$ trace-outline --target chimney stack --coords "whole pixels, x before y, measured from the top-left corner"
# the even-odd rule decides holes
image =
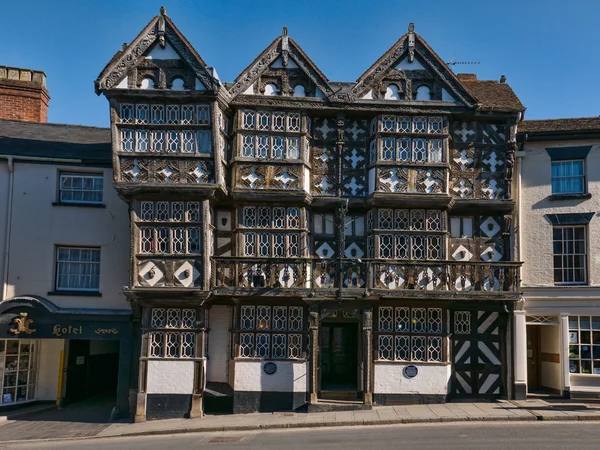
[[[17,120],[46,123],[47,119],[48,105],[50,98],[49,94],[46,88],[46,74],[42,71],[0,66],[0,119]]]

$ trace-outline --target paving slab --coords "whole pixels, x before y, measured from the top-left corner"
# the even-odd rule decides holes
[[[566,401],[560,402],[547,402],[537,399],[529,401],[479,402],[467,402],[427,405],[400,405],[375,407],[371,410],[343,411],[316,413],[259,413],[239,415],[208,415],[202,418],[190,419],[175,419],[137,423],[85,423],[85,417],[78,417],[76,422],[74,415],[45,415],[40,417],[33,415],[16,420],[8,420],[0,428],[0,442],[6,443],[23,441],[125,436],[169,434],[192,432],[233,431],[268,429],[335,426],[400,424],[435,422],[482,421],[589,420],[600,420],[600,409],[597,404],[591,405]],[[38,420],[53,418],[58,420]]]

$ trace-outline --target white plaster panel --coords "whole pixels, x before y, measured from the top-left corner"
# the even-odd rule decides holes
[[[115,86],[116,88],[123,89],[127,89],[128,87],[128,77],[126,76],[119,84]]]
[[[36,387],[35,400],[44,401],[53,401],[57,399],[58,379],[60,367],[60,354],[64,347],[65,340],[60,339],[46,339],[37,341],[39,348],[38,370]],[[65,378],[64,382],[69,382]]]
[[[310,193],[310,184],[311,176],[309,168],[305,167],[303,169],[303,188],[306,192]]]
[[[205,85],[198,79],[196,79],[195,82],[195,90],[198,91],[205,91],[206,89]]]
[[[422,65],[417,59],[413,59],[411,63],[408,58],[404,58],[400,63],[396,65],[395,69],[406,70],[426,70]]]
[[[373,91],[372,89],[368,91],[362,98],[363,99],[373,99]]]
[[[210,317],[208,343],[208,353],[209,359],[207,363],[207,381],[214,382],[228,382],[227,376],[229,336],[229,328],[231,311],[231,307],[227,306],[217,305],[210,308]]]
[[[193,394],[194,369],[194,362],[183,360],[152,360],[148,362],[147,389],[147,394]]]
[[[84,172],[104,173],[104,208],[74,208],[53,205],[58,195],[58,179],[60,170],[73,171],[73,166],[59,166],[51,164],[34,164],[22,162],[14,162],[14,199],[11,220],[12,233],[10,242],[9,271],[7,298],[19,295],[38,295],[46,298],[48,291],[54,290],[54,277],[55,245],[101,247],[100,278],[101,297],[52,296],[52,302],[61,307],[130,309],[121,288],[129,283],[129,220],[127,204],[120,199],[112,185],[112,170],[89,167]],[[0,222],[0,230],[5,230],[5,223]]]
[[[271,64],[270,68],[283,68],[283,62],[281,57],[279,57]],[[297,64],[292,60],[288,58],[287,68],[290,69],[294,69],[298,68]]]
[[[455,98],[449,93],[444,89],[442,89],[442,101],[449,102],[457,102]]]
[[[235,375],[233,388],[237,391],[289,392],[307,392],[308,368],[307,363],[303,362],[281,361],[273,361],[277,366],[277,370],[275,374],[267,375],[263,370],[264,361],[238,361],[235,362]]]
[[[248,95],[253,95],[254,93],[254,84],[252,84],[242,93]]]
[[[413,364],[406,364],[374,363],[374,393],[379,394],[412,394],[435,395],[446,395],[448,391],[449,382],[451,374],[451,365],[428,365],[415,363]],[[406,378],[403,374],[403,369],[408,365],[415,365],[418,369],[418,375],[412,379]]]
[[[522,273],[522,286],[527,287],[554,287],[552,264],[553,258],[552,226],[546,218],[546,214],[563,213],[582,213],[600,210],[600,171],[595,168],[600,167],[600,144],[596,141],[573,141],[525,143],[525,157],[520,159],[521,163],[521,254],[519,259],[524,262]],[[585,146],[593,145],[585,161],[586,167],[587,188],[592,197],[584,201],[574,200],[550,201],[551,189],[551,160],[545,149],[555,147]],[[600,240],[591,238],[600,234],[600,220],[595,216],[588,225],[588,245],[589,265],[588,276],[590,286],[600,286]],[[579,291],[577,287],[570,291]]]
[[[176,60],[180,59],[180,57],[170,44],[166,42],[164,50],[160,45],[156,45],[150,50],[146,56],[146,59],[165,60]]]
[[[375,192],[376,179],[375,181],[376,168],[375,170],[374,168],[369,170],[368,175],[368,189],[369,189],[368,193],[370,194]]]

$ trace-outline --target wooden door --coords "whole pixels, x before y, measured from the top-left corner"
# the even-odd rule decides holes
[[[356,389],[357,383],[357,344],[358,326],[355,324],[325,324],[321,326],[320,337],[320,344],[321,388],[325,389],[334,387],[338,388],[345,387]]]
[[[540,334],[540,326],[527,326],[527,383],[528,391],[534,391],[540,388],[539,378],[540,362],[538,356],[539,352]]]

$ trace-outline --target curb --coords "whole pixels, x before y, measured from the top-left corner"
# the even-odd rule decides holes
[[[514,416],[486,416],[462,417],[409,418],[382,420],[363,420],[332,422],[285,423],[275,424],[246,425],[232,426],[197,427],[142,431],[138,432],[76,437],[4,441],[2,445],[11,444],[36,443],[81,440],[104,439],[148,436],[175,435],[193,433],[236,432],[245,431],[277,430],[311,428],[329,428],[355,426],[376,426],[429,423],[454,423],[477,422],[525,422],[548,421],[600,421],[600,416],[587,415],[583,416],[547,416],[527,410],[530,415]]]

